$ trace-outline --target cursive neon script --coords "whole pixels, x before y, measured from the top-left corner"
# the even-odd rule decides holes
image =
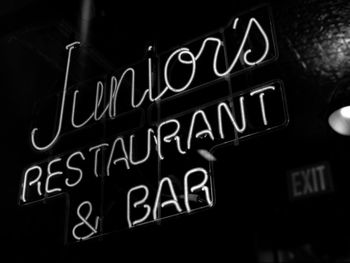
[[[102,105],[102,99],[106,90],[105,85],[100,81],[97,82],[94,104],[94,109],[84,121],[77,123],[76,118],[76,112],[79,90],[75,90],[71,101],[72,105],[70,124],[71,128],[78,129],[83,127],[93,121],[99,121],[105,116],[110,119],[114,119],[117,115],[117,100],[121,84],[129,80],[131,93],[130,107],[135,108],[140,107],[148,97],[149,102],[153,102],[159,100],[169,91],[176,94],[187,90],[191,85],[196,75],[197,67],[197,61],[202,55],[208,43],[212,42],[216,44],[215,51],[212,60],[212,69],[215,75],[220,78],[225,76],[234,72],[238,60],[242,57],[243,61],[247,68],[255,66],[265,60],[270,50],[270,43],[265,31],[256,18],[251,17],[245,29],[245,32],[233,60],[225,71],[219,73],[218,66],[218,60],[220,52],[224,47],[224,43],[221,39],[213,37],[205,38],[202,42],[200,49],[196,52],[184,47],[179,48],[174,51],[167,57],[163,72],[165,86],[157,95],[153,94],[152,84],[153,80],[152,67],[153,63],[152,58],[148,58],[148,67],[147,71],[148,79],[148,87],[144,91],[138,101],[136,101],[135,90],[135,69],[130,67],[123,71],[119,79],[115,75],[110,78],[109,98],[106,105]],[[80,46],[80,42],[73,42],[65,47],[68,51],[64,83],[63,88],[59,115],[57,129],[52,139],[45,145],[40,145],[38,138],[39,128],[34,128],[31,132],[31,143],[34,148],[39,151],[45,151],[52,147],[60,137],[62,130],[63,118],[67,100],[67,88],[69,76],[72,51]],[[172,63],[180,63],[180,65],[190,65],[190,73],[186,83],[179,87],[175,87],[170,81],[168,76],[172,73],[168,66]],[[248,59],[249,54],[252,53],[252,49],[243,50],[254,27],[258,30],[263,40],[264,50],[261,56],[252,61]],[[235,18],[231,28],[233,31],[237,29],[239,24],[239,18]],[[148,51],[153,49],[149,46]]]

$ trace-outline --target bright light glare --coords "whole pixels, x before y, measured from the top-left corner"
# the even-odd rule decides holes
[[[209,161],[216,161],[216,157],[211,153],[208,151],[204,149],[200,149],[196,151],[205,159]]]
[[[333,130],[342,135],[350,136],[350,106],[349,106],[341,108],[335,111],[329,116],[328,121]]]
[[[347,106],[340,109],[340,114],[345,118],[350,119],[350,106]]]

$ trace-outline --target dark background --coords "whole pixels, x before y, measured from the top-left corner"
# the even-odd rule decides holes
[[[60,91],[64,75],[66,53],[64,47],[76,39],[84,40],[90,47],[84,61],[79,61],[72,80],[78,82],[80,69],[91,78],[133,63],[144,57],[148,44],[156,42],[159,53],[224,26],[237,14],[253,7],[262,1],[205,1],[197,4],[186,1],[148,2],[94,1],[86,36],[81,26],[83,1],[58,1],[25,0],[19,1],[2,1],[0,5],[0,79],[3,109],[2,116],[2,181],[2,247],[12,262],[76,262],[97,261],[106,262],[144,260],[164,261],[173,260],[199,261],[206,259],[235,262],[259,261],[262,251],[273,252],[278,263],[277,251],[288,251],[301,260],[331,261],[345,259],[350,253],[349,208],[349,138],[338,135],[328,127],[326,115],[333,94],[340,89],[345,94],[350,72],[350,3],[345,0],[323,1],[310,0],[266,1],[271,4],[276,31],[279,54],[278,60],[268,73],[284,81],[290,118],[289,124],[285,129],[216,150],[214,167],[216,204],[213,208],[193,215],[172,218],[159,224],[153,224],[82,243],[64,246],[65,202],[63,197],[24,207],[17,206],[23,169],[43,158],[30,148],[30,135],[36,103],[53,93]],[[288,199],[286,171],[321,161],[327,161],[333,173],[334,193],[293,202]],[[274,258],[267,257],[266,262]]]

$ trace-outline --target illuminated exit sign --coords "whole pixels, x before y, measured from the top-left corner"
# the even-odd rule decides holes
[[[297,200],[332,192],[333,190],[332,176],[329,164],[325,162],[315,164],[295,169],[287,172],[289,196],[291,200]]]
[[[213,152],[216,147],[232,144],[283,128],[289,123],[283,82],[273,77],[256,82],[251,76],[277,61],[278,54],[270,9],[265,5],[235,18],[223,29],[160,54],[152,47],[148,47],[146,59],[98,79],[90,80],[69,88],[71,61],[79,58],[80,42],[74,42],[66,45],[67,57],[65,78],[61,93],[42,103],[30,133],[30,142],[34,151],[45,157],[29,165],[23,172],[19,198],[20,206],[43,201],[60,195],[66,198],[67,210],[66,242],[77,242],[140,226],[174,216],[191,214],[197,211],[210,208],[215,204],[215,193],[212,163],[215,159]]]

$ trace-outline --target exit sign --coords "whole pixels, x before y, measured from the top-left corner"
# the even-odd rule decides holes
[[[333,191],[333,186],[332,177],[329,164],[326,162],[322,162],[294,169],[287,172],[288,188],[289,194],[289,198],[292,200],[307,198],[313,196],[328,193]]]

